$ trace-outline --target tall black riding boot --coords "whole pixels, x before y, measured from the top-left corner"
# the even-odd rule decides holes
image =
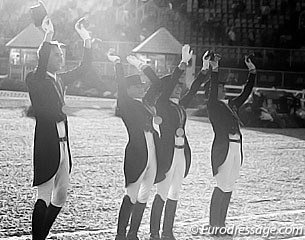
[[[32,215],[32,239],[35,240],[43,240],[45,239],[44,234],[44,221],[47,209],[47,207],[45,201],[41,199],[38,199],[35,204],[34,207],[34,209]]]
[[[127,195],[125,195],[122,202],[119,213],[117,230],[117,234],[115,240],[125,240],[126,238],[126,230],[129,220],[134,205],[131,201],[129,196]]]
[[[175,238],[173,234],[173,227],[175,215],[177,207],[177,202],[179,201],[175,200],[167,199],[165,207],[164,219],[161,240],[175,240]]]
[[[48,208],[47,209],[45,219],[45,230],[44,235],[45,239],[47,237],[52,226],[57,216],[61,210],[61,207],[57,207],[51,204],[50,204]]]
[[[127,235],[127,240],[138,240],[137,234],[140,226],[144,210],[145,210],[146,204],[147,203],[143,203],[137,202],[136,203],[133,209],[131,219],[130,227],[129,231]]]
[[[164,205],[164,202],[158,193],[157,195],[156,193],[152,206],[150,220],[150,240],[160,240],[160,234],[159,236],[160,227],[160,223],[163,209]]]
[[[210,224],[213,228],[213,226],[217,226],[220,227],[220,221],[221,209],[224,197],[224,193],[220,188],[216,187],[215,186],[212,196],[210,206]]]
[[[225,227],[225,224],[227,213],[228,208],[230,203],[232,192],[225,192],[224,195],[222,204],[221,208],[220,217],[220,225],[221,227]]]

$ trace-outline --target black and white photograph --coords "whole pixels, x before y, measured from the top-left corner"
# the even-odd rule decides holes
[[[252,240],[305,240],[305,0],[0,0],[0,240]]]

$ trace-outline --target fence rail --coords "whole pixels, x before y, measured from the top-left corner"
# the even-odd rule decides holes
[[[305,72],[293,71],[293,69],[304,71],[305,61],[305,49],[284,49],[266,48],[221,46],[197,45],[192,46],[197,57],[196,65],[199,67],[201,64],[201,57],[205,50],[210,49],[222,55],[221,66],[226,66],[221,69],[221,77],[225,78],[230,82],[241,85],[246,78],[247,72],[243,61],[244,55],[254,52],[256,56],[256,65],[259,70],[256,85],[260,87],[271,87],[300,90],[301,89],[305,89]],[[124,60],[124,56],[128,55],[137,44],[134,42],[118,42],[106,41],[98,44],[100,44],[95,52],[95,60],[94,65],[100,75],[113,75],[114,73],[112,64],[106,60],[105,52],[111,47],[115,48]],[[4,75],[9,73],[9,60],[6,58],[0,58],[0,75]],[[136,69],[127,64],[125,66],[126,74],[131,74],[136,72]],[[72,61],[66,60],[66,66],[68,69],[78,64],[78,61]],[[273,70],[277,68],[277,72]]]

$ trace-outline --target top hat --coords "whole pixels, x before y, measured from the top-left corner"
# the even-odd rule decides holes
[[[130,75],[126,77],[126,82],[128,87],[138,85],[144,85],[144,84],[141,79],[140,75],[136,74],[132,75]]]
[[[30,8],[31,10],[31,17],[35,26],[38,27],[40,27],[42,25],[43,19],[47,16],[47,12],[46,8],[43,3],[44,2],[39,1],[37,5],[35,5]]]

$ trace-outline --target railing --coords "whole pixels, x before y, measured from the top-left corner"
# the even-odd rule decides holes
[[[244,56],[250,53],[255,53],[255,63],[258,69],[271,70],[294,71],[305,71],[305,49],[287,49],[265,48],[252,47],[234,46],[224,46],[202,45],[190,45],[194,50],[194,52],[197,56],[196,65],[201,66],[201,57],[207,49],[211,50],[222,55],[221,65],[225,67],[244,68]],[[94,49],[94,59],[97,61],[107,61],[106,53],[110,47],[115,48],[118,54],[124,59],[127,55],[131,53],[132,49],[140,43],[133,42],[102,41],[104,42],[99,43],[99,47]],[[0,58],[0,71],[3,65],[7,65],[5,58]]]
[[[206,50],[212,50],[217,53],[221,54],[222,58],[221,62],[221,66],[226,67],[237,68],[241,68],[245,67],[244,62],[244,56],[254,52],[255,55],[254,60],[256,65],[258,69],[269,70],[292,71],[305,71],[305,49],[289,49],[267,48],[252,47],[236,46],[224,46],[202,45],[191,45],[191,46],[197,56],[196,63],[197,67],[201,65],[201,57]],[[107,61],[105,53],[111,47],[115,48],[118,54],[124,59],[127,55],[131,53],[133,48],[140,44],[136,42],[121,42],[103,41],[100,45],[99,49],[94,50],[94,58],[98,61]]]
[[[305,72],[289,72],[281,71],[261,70],[257,70],[257,77],[255,83],[255,87],[266,88],[278,88],[296,90],[301,90],[305,89]],[[248,70],[244,68],[245,69],[241,69],[233,68],[235,69],[227,68],[220,68],[219,77],[225,81],[230,85],[235,85],[239,86],[244,85],[246,81],[248,76]]]
[[[222,77],[226,77],[230,81],[234,81],[239,85],[243,85],[243,79],[246,79],[247,73],[244,62],[244,55],[254,52],[257,56],[254,60],[258,70],[258,76],[256,85],[262,87],[279,87],[289,89],[297,89],[295,90],[305,89],[305,50],[284,49],[264,48],[244,47],[218,46],[202,46],[194,45],[192,46],[197,57],[197,67],[201,66],[201,57],[205,50],[210,49],[222,55],[222,59],[220,65],[222,68],[221,73]],[[112,47],[116,49],[117,53],[121,56],[123,61],[126,57],[138,43],[134,42],[119,42],[105,41],[100,44],[98,48],[94,50],[94,56],[96,68],[100,75],[113,75],[114,73],[112,64],[108,61],[105,53]],[[0,58],[0,76],[9,73],[9,64],[7,58]],[[125,67],[126,74],[132,74],[136,70],[127,64]],[[77,65],[79,61],[71,61],[67,60],[67,67],[69,70],[70,66]],[[290,68],[298,65],[302,66],[300,72],[292,71]],[[268,53],[272,53],[278,55],[271,61],[269,61],[271,55]],[[289,69],[281,69],[280,65],[285,65]]]
[[[245,67],[244,62],[244,56],[254,52],[255,55],[254,60],[256,65],[258,69],[269,70],[292,71],[305,71],[305,49],[289,49],[267,48],[252,47],[236,46],[224,46],[202,45],[191,45],[191,46],[197,56],[196,63],[197,67],[201,65],[201,57],[206,50],[211,50],[222,55],[221,66],[226,67],[237,68],[241,68]],[[99,49],[96,50],[94,54],[97,61],[107,61],[105,53],[111,47],[115,48],[118,54],[124,59],[127,55],[131,53],[132,49],[140,43],[134,42],[121,42],[103,41],[100,45]]]
[[[244,67],[244,56],[253,53],[255,54],[254,59],[256,65],[258,69],[271,70],[301,71],[305,71],[305,49],[289,49],[267,48],[249,47],[237,46],[219,46],[199,45],[195,45],[191,47],[193,48],[197,56],[197,60],[196,64],[197,66],[201,64],[201,60],[200,56],[207,50],[212,50],[216,53],[221,54],[222,58],[221,62],[222,66],[239,68],[240,67]]]

